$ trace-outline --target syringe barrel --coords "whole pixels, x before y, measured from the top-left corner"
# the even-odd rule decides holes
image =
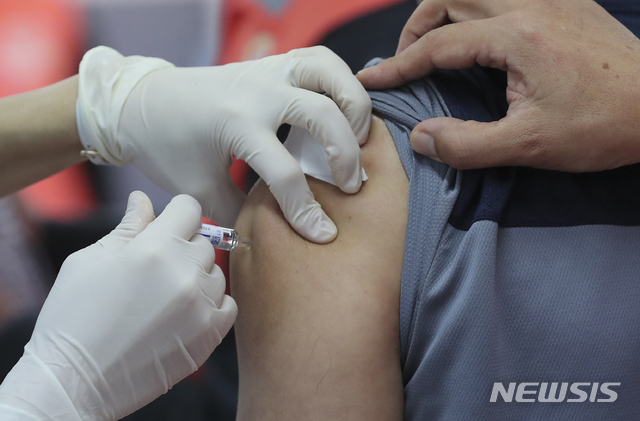
[[[202,224],[201,228],[198,230],[198,234],[202,235],[208,239],[216,249],[220,249],[229,251],[234,249],[238,243],[238,234],[234,229],[224,228],[223,227],[206,224]]]

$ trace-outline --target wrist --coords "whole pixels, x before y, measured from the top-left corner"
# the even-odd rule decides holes
[[[129,95],[141,79],[153,71],[167,67],[173,67],[173,64],[161,59],[136,56],[124,57],[116,51],[107,47],[96,47],[85,54],[80,64],[79,75],[78,95],[76,105],[76,114],[77,128],[80,139],[84,147],[83,155],[90,159],[94,164],[106,164],[123,165],[129,163],[132,158],[128,156],[118,144],[118,129],[123,107]]]
[[[0,386],[0,417],[3,421],[33,419],[37,420],[82,421],[82,418],[60,381],[42,361],[26,349],[25,354],[13,368]]]

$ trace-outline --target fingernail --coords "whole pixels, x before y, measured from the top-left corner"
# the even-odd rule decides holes
[[[125,214],[129,218],[133,218],[137,221],[146,225],[153,221],[155,217],[152,204],[147,200],[147,196],[141,191],[133,191],[129,196]]]
[[[427,133],[419,130],[415,130],[410,137],[411,144],[414,150],[419,153],[426,156],[433,158],[438,158],[435,147],[435,143],[433,137]]]
[[[141,192],[137,191],[133,191],[129,196],[126,211],[127,213],[138,207],[142,199],[142,196]]]
[[[323,213],[322,217],[314,225],[311,235],[312,235],[314,241],[318,243],[327,243],[333,240],[337,235],[337,228],[335,224],[327,216]]]
[[[341,189],[346,193],[351,194],[357,193],[360,189],[362,184],[361,173],[362,175],[362,170],[358,167],[351,175],[348,180],[344,182]]]

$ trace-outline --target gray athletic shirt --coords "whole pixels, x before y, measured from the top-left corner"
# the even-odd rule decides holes
[[[454,116],[490,120],[497,106],[475,77],[485,71],[475,69],[465,76],[446,72],[392,91],[370,92],[375,112],[384,117],[410,181],[409,210],[401,291],[400,334],[406,420],[640,420],[640,200],[640,167],[632,166],[609,172],[579,175],[522,168],[459,171],[412,152],[408,134],[418,122],[430,117],[451,115],[450,108],[471,114]],[[500,86],[497,98],[505,95]]]

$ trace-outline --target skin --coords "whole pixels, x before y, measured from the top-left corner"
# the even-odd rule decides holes
[[[436,118],[419,123],[412,134],[412,145],[417,152],[437,158],[459,169],[509,165],[519,165],[576,172],[603,170],[640,162],[640,40],[592,0],[425,0],[418,7],[402,31],[397,56],[359,73],[357,78],[369,89],[381,89],[400,85],[428,74],[437,68],[456,69],[470,67],[475,64],[502,69],[508,73],[507,99],[510,105],[507,116],[498,122],[484,123],[446,118]]]
[[[239,315],[235,325],[238,348],[240,383],[238,420],[401,420],[403,399],[399,352],[399,297],[407,214],[408,181],[388,131],[382,121],[374,118],[368,142],[362,148],[363,163],[369,177],[357,195],[348,195],[331,185],[309,177],[309,184],[315,196],[339,228],[338,238],[328,245],[316,245],[296,234],[285,221],[277,203],[263,182],[259,181],[247,198],[236,225],[239,234],[253,240],[252,249],[237,249],[231,253],[231,291],[239,306]]]
[[[9,194],[71,166],[85,160],[80,154],[82,147],[76,127],[75,106],[78,89],[78,77],[74,76],[50,86],[29,92],[0,99],[0,176],[0,197]]]
[[[75,76],[44,88],[0,99],[0,197],[10,194],[71,166],[86,160],[80,153],[83,148],[77,131],[75,109],[79,79]],[[0,320],[3,313],[9,311],[11,305],[0,295]]]

